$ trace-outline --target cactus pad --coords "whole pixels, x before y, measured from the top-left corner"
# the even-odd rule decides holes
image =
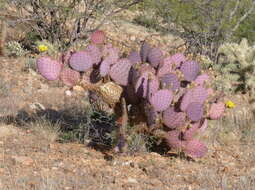
[[[80,80],[80,74],[79,72],[69,68],[65,68],[61,71],[60,78],[65,85],[69,86],[73,86],[77,84]]]
[[[195,139],[193,140],[188,141],[184,144],[186,144],[184,149],[184,153],[193,158],[200,158],[204,156],[207,152],[208,150],[205,144]]]
[[[200,71],[200,68],[198,63],[194,61],[187,61],[185,62],[181,65],[180,69],[184,76],[184,79],[187,81],[191,81],[195,80],[198,75]]]
[[[131,63],[128,59],[124,58],[119,60],[118,61],[118,62],[113,65],[110,70],[110,77],[118,84],[125,86],[128,84],[129,74],[132,65]]]
[[[70,57],[69,63],[72,68],[77,71],[85,71],[89,70],[92,66],[93,64],[91,56],[88,52],[84,51],[80,51],[75,53]]]
[[[97,46],[92,44],[88,45],[88,47],[86,49],[88,53],[89,51],[90,56],[91,54],[92,63],[95,64],[99,64],[101,60],[102,56],[101,52]]]
[[[157,91],[152,97],[151,96],[150,102],[156,111],[163,111],[167,109],[170,105],[172,101],[173,97],[173,95],[172,91],[165,89]]]
[[[196,87],[187,91],[183,97],[182,100],[180,107],[182,111],[185,111],[190,103],[194,102],[198,102],[202,104],[204,103],[208,96],[207,88],[206,90],[203,86],[197,86],[199,87]]]
[[[199,131],[200,122],[195,123],[191,124],[191,127],[185,131],[183,135],[183,139],[188,140],[192,140],[193,138]]]
[[[139,53],[135,51],[132,51],[127,58],[128,58],[133,65],[138,64],[142,62],[141,57]]]
[[[146,98],[148,90],[148,75],[150,75],[146,72],[142,74],[138,79],[135,85],[135,92],[136,92],[138,96],[145,98]]]
[[[198,76],[197,77],[194,82],[195,82],[196,85],[205,85],[203,84],[209,80],[209,76],[206,74],[202,74]]]
[[[184,112],[176,112],[173,107],[169,107],[168,109],[163,112],[163,123],[168,127],[172,129],[180,127],[184,125],[185,123],[185,118],[186,116]]]
[[[103,44],[104,42],[106,37],[104,32],[100,30],[97,30],[91,34],[90,38],[92,43],[95,44]]]
[[[152,79],[149,79],[148,86],[149,84],[148,89],[148,93],[149,97],[147,98],[150,98],[153,94],[157,92],[160,86],[160,84],[158,79],[155,75]]]
[[[143,63],[145,63],[146,62],[148,58],[148,54],[149,54],[151,48],[149,44],[145,42],[143,42],[143,43],[140,50],[140,55]]]
[[[182,149],[184,145],[184,142],[180,139],[181,133],[179,131],[175,130],[171,131],[169,131],[166,136],[165,138],[167,143],[170,148],[178,149]]]
[[[48,80],[56,80],[58,79],[62,68],[62,64],[59,62],[48,57],[40,57],[42,58],[38,58],[36,62],[37,66],[37,68],[39,72],[42,76]]]
[[[178,68],[181,64],[182,63],[186,61],[186,59],[183,53],[177,53],[173,55],[172,55],[169,60],[171,63],[175,65],[175,68]]]
[[[162,51],[158,48],[153,48],[151,49],[150,50],[148,56],[148,60],[151,65],[155,68],[157,68],[159,64],[162,60],[163,59],[163,55]]]
[[[103,78],[104,77],[109,73],[110,69],[111,61],[108,59],[106,59],[101,62],[99,70],[100,70],[100,74]]]
[[[198,102],[193,102],[189,104],[186,111],[188,118],[192,121],[198,121],[202,118],[203,114],[203,104],[202,104]]]
[[[180,87],[180,82],[176,74],[172,73],[168,73],[170,74],[165,74],[164,76],[160,77],[161,86],[164,88],[165,88],[175,91],[179,89]]]
[[[223,114],[225,110],[225,104],[223,102],[219,102],[217,103],[213,103],[210,108],[209,112],[209,116],[211,120],[212,119],[215,120],[220,118]]]

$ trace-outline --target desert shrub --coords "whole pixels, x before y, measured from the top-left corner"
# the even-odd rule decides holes
[[[244,93],[251,94],[249,95],[254,96],[255,88],[254,82],[255,62],[255,45],[248,45],[248,40],[244,38],[240,43],[226,43],[222,44],[219,48],[218,55],[218,64],[214,65],[214,69],[221,73],[219,82],[223,84],[224,86],[229,88],[233,92],[240,91]]]
[[[48,0],[6,0],[9,6],[16,8],[16,16],[19,23],[23,23],[27,25],[31,29],[30,36],[32,33],[32,38],[38,40],[47,40],[53,44],[60,44],[59,47],[64,48],[69,46],[75,41],[80,38],[86,38],[88,33],[98,28],[107,20],[111,18],[116,14],[142,1],[140,0],[129,0],[125,1],[119,0],[111,0],[107,1],[97,0],[69,0],[71,1],[61,0],[56,1]]]
[[[19,42],[15,41],[11,41],[7,43],[6,48],[8,55],[11,56],[19,57],[24,56],[27,52],[22,46]]]
[[[237,39],[239,41],[242,36],[253,40],[251,36],[255,36],[253,30],[254,24],[254,12],[255,2],[250,0],[239,1],[233,0],[228,1],[214,0],[207,1],[201,0],[182,1],[176,0],[147,0],[143,5],[139,7],[142,10],[151,12],[152,9],[158,17],[161,17],[164,25],[169,31],[175,32],[183,37],[187,41],[188,49],[191,52],[210,56],[214,60],[216,59],[217,49],[225,40]],[[173,23],[175,26],[173,29]]]

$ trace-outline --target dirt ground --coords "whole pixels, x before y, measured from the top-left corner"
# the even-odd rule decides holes
[[[72,96],[65,95],[66,87],[57,82],[48,83],[34,71],[25,67],[28,57],[14,58],[1,57],[0,62],[0,122],[0,190],[7,190],[84,190],[162,190],[255,190],[255,151],[252,130],[246,124],[238,126],[236,120],[228,125],[220,123],[210,125],[211,129],[205,137],[209,147],[209,152],[204,158],[196,160],[188,160],[179,156],[162,155],[157,152],[138,152],[133,155],[114,154],[110,151],[102,151],[77,143],[61,143],[57,141],[59,131],[48,128],[48,123],[41,123],[39,129],[35,122],[31,122],[30,114],[37,114],[38,119],[44,115],[45,110],[56,118],[63,112],[87,102],[85,92],[73,92]],[[124,31],[118,33],[124,35],[127,42],[132,47],[136,47],[138,37],[143,38],[150,33],[144,29],[124,22],[117,23],[123,26],[117,28]],[[172,43],[164,45],[170,49],[170,45],[177,46],[181,43],[172,36],[168,37],[155,37],[155,43],[161,44],[171,38],[176,44]],[[119,39],[111,29],[110,23],[104,28],[112,38]],[[232,112],[239,113],[244,107],[241,102]],[[129,30],[125,30],[125,26],[128,25]],[[243,112],[238,115],[242,117]]]

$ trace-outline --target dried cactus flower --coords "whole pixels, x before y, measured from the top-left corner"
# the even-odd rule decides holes
[[[184,76],[184,79],[187,81],[191,81],[195,80],[198,75],[200,71],[200,68],[198,63],[194,61],[186,61],[181,65],[180,69]]]
[[[176,112],[173,107],[169,107],[168,109],[163,112],[163,123],[168,127],[172,129],[173,129],[183,126],[185,124],[185,120],[186,116],[184,112]]]
[[[156,111],[163,111],[167,109],[170,105],[172,101],[173,97],[173,95],[172,91],[165,89],[157,91],[152,97],[151,96],[150,102]]]
[[[111,67],[110,71],[110,75],[112,79],[113,80],[118,84],[125,86],[128,84],[129,74],[132,65],[131,63],[128,59],[124,58],[119,60],[118,61],[118,62]]]
[[[148,55],[148,60],[151,65],[155,68],[157,68],[159,64],[162,60],[163,59],[163,55],[162,51],[158,48],[151,48]]]
[[[62,64],[59,62],[50,58],[51,57],[40,57],[42,58],[38,58],[36,62],[37,64],[37,68],[39,72],[42,76],[48,80],[56,80],[58,79],[62,68]]]
[[[209,116],[211,120],[212,119],[215,120],[220,118],[223,114],[225,110],[225,104],[222,102],[216,102],[218,103],[213,103],[210,108],[209,112]]]
[[[116,103],[120,101],[120,98],[123,91],[123,88],[120,86],[112,82],[107,82],[107,83],[100,85],[98,91],[101,95],[104,100],[109,104],[111,105],[115,105]]]
[[[60,78],[63,83],[68,86],[73,86],[77,84],[80,80],[80,73],[76,71],[69,68],[65,68],[61,71],[60,76]]]
[[[106,36],[104,32],[100,30],[97,30],[91,34],[90,38],[92,43],[95,44],[103,44],[106,38]]]
[[[195,139],[193,140],[188,141],[184,144],[186,144],[183,150],[184,153],[193,158],[200,158],[204,156],[208,151],[208,149],[205,144]]]
[[[87,51],[81,51],[74,53],[70,58],[69,63],[72,68],[77,71],[86,71],[90,69],[90,67],[91,69],[93,64],[91,56]]]

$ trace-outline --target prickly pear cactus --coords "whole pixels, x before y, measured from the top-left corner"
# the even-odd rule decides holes
[[[61,59],[63,64],[48,57],[42,57],[37,59],[38,72],[48,80],[55,80],[59,79],[66,85],[71,87],[75,85],[79,85],[91,92],[92,102],[99,99],[112,108],[120,104],[120,99],[125,100],[130,107],[131,120],[140,119],[144,122],[147,128],[138,131],[152,135],[166,142],[169,149],[176,149],[183,152],[188,156],[195,158],[203,157],[207,153],[207,148],[205,144],[197,139],[197,135],[201,135],[206,129],[208,125],[208,121],[218,119],[223,116],[225,109],[225,104],[216,97],[215,93],[210,84],[212,77],[207,73],[202,72],[199,61],[190,60],[181,53],[177,53],[173,55],[168,55],[158,47],[151,47],[148,42],[143,42],[139,51],[133,50],[125,56],[121,56],[121,52],[111,44],[105,43],[106,38],[104,31],[96,31],[91,36],[91,43],[83,50],[77,52],[67,53],[65,59]],[[132,109],[141,111],[132,116]],[[125,135],[121,134],[121,140],[125,144]],[[96,73],[97,81],[91,80]]]

